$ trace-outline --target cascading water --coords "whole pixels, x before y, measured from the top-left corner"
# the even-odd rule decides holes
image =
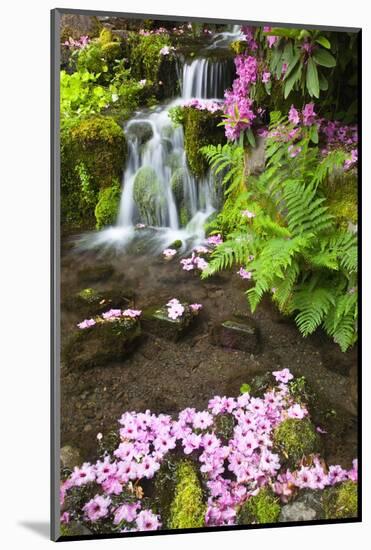
[[[123,177],[123,187],[119,212],[116,226],[103,231],[97,236],[96,243],[100,244],[114,242],[122,246],[126,245],[143,225],[151,229],[151,234],[146,234],[146,238],[156,242],[156,248],[164,247],[178,239],[183,242],[185,248],[200,243],[205,237],[204,226],[207,219],[216,208],[216,196],[213,179],[211,174],[202,179],[196,179],[188,169],[184,145],[183,130],[181,126],[174,127],[169,115],[169,109],[192,99],[206,99],[221,100],[224,95],[224,90],[230,86],[233,77],[230,59],[199,57],[183,64],[180,76],[181,96],[168,104],[158,107],[152,112],[140,112],[127,123],[124,129],[128,145],[128,158]],[[230,35],[235,35],[238,31],[217,36],[217,40],[231,40]],[[190,221],[184,224],[184,218]]]

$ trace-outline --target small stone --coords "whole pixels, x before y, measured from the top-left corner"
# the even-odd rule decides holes
[[[143,312],[142,318],[143,330],[148,333],[169,340],[176,341],[185,335],[193,322],[194,322],[195,318],[190,312],[187,304],[183,303],[185,310],[181,317],[174,319],[169,318],[167,308],[163,306],[149,308]]]
[[[78,449],[69,445],[64,445],[60,450],[60,458],[63,468],[73,469],[74,466],[78,466],[82,463],[82,459],[80,453]]]
[[[251,319],[245,319],[247,320],[237,322],[232,320],[227,320],[217,326],[215,326],[212,332],[212,340],[214,344],[224,347],[241,350],[249,353],[254,354],[259,352],[260,344],[259,332],[258,328]]]

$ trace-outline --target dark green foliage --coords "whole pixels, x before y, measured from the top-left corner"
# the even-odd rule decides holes
[[[105,226],[114,224],[117,218],[119,208],[121,193],[119,182],[115,181],[112,186],[100,190],[98,201],[95,208],[96,228],[100,229]]]
[[[61,211],[62,225],[69,227],[92,227],[95,223],[94,209],[99,199],[99,193],[101,189],[111,186],[120,179],[126,155],[126,144],[122,129],[112,118],[97,115],[80,119],[76,118],[70,120],[62,127],[61,136]]]
[[[273,440],[276,447],[286,460],[288,465],[294,466],[304,457],[318,451],[319,439],[314,426],[309,419],[305,418],[301,420],[289,418],[279,424],[275,430]]]
[[[226,444],[233,436],[234,429],[235,425],[235,420],[232,414],[226,414],[219,414],[215,417],[213,426],[215,430],[215,434]]]
[[[340,150],[331,152],[325,159],[321,159],[318,148],[311,143],[312,134],[309,128],[295,145],[301,147],[301,152],[294,158],[290,157],[288,147],[293,143],[271,139],[267,141],[266,153],[267,163],[265,172],[260,177],[243,177],[240,147],[229,145],[222,149],[208,146],[205,151],[214,170],[228,169],[231,175],[227,182],[226,201],[223,209],[212,224],[211,229],[223,232],[228,238],[214,250],[209,268],[203,272],[202,277],[206,277],[219,270],[229,268],[234,264],[242,265],[252,272],[255,285],[246,292],[253,312],[265,294],[269,292],[282,313],[293,315],[303,336],[311,334],[321,325],[344,351],[357,340],[357,236],[345,228],[340,216],[334,216],[326,196],[329,178],[332,173],[341,169],[347,154]],[[272,127],[285,131],[285,121],[277,114],[272,114],[275,121]],[[246,209],[254,215],[250,218],[244,217],[241,212]],[[237,197],[230,198],[237,191]],[[231,151],[235,147],[234,157]]]
[[[280,512],[280,507],[279,500],[269,488],[262,488],[257,495],[250,497],[242,506],[237,517],[238,524],[242,525],[257,524],[273,523],[277,522]]]
[[[358,514],[358,490],[357,483],[350,480],[334,486],[325,490],[323,496],[323,504],[326,519],[333,519],[356,518]]]

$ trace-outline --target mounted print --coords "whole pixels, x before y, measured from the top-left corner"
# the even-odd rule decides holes
[[[359,166],[360,29],[299,26],[281,23],[228,21],[59,9],[52,11],[52,306],[52,539],[65,540],[360,521],[358,363],[357,359]]]

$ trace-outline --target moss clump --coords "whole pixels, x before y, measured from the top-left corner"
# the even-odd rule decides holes
[[[169,529],[195,528],[204,526],[205,520],[206,506],[203,501],[203,495],[201,486],[195,470],[191,462],[187,461],[181,461],[177,467],[177,480],[174,498],[170,507]]]
[[[357,177],[353,171],[349,173],[343,173],[332,180],[325,189],[325,193],[327,197],[327,201],[326,203],[329,208],[329,212],[335,217],[340,227],[346,229],[349,223],[357,224],[358,214],[358,188]]]
[[[110,71],[113,67],[115,60],[121,57],[121,45],[119,41],[117,41],[117,37],[113,37],[112,33],[108,28],[103,28],[98,38],[93,41],[79,52],[77,60],[77,69],[82,71],[86,70],[95,74],[101,74],[101,79],[104,80],[104,75]]]
[[[246,50],[247,46],[247,42],[242,40],[238,40],[231,42],[229,46],[232,51],[237,55],[242,53]]]
[[[117,180],[112,186],[101,190],[100,189],[98,202],[95,208],[96,228],[100,229],[105,226],[114,224],[116,220],[119,208],[121,193],[120,186]]]
[[[163,199],[161,187],[155,171],[150,167],[145,166],[138,171],[135,177],[133,195],[142,219],[146,220],[147,224],[152,225],[156,223],[157,219],[157,211]]]
[[[115,181],[120,180],[126,154],[126,143],[123,131],[113,118],[95,115],[81,119],[77,118],[67,121],[63,126],[61,133],[61,206],[62,224],[71,227],[93,227],[95,221],[94,210],[99,198],[100,189],[112,186]]]
[[[319,439],[314,426],[309,419],[306,418],[301,420],[288,418],[278,425],[274,432],[274,444],[290,465],[296,464],[299,460],[308,455],[317,451],[319,444]]]
[[[238,524],[243,525],[255,524],[274,523],[278,521],[280,510],[279,500],[268,488],[262,488],[258,494],[250,498],[244,503],[239,512],[237,518]]]
[[[99,292],[92,288],[85,288],[77,294],[77,297],[83,301],[90,304],[94,304],[98,301],[102,300],[102,296]]]
[[[179,250],[182,246],[182,241],[178,239],[179,240],[176,240],[169,245],[169,248]]]
[[[184,168],[180,167],[173,173],[170,182],[171,189],[174,196],[176,202],[179,207],[182,205],[184,198],[184,184],[185,172]]]
[[[212,113],[205,111],[192,108],[185,108],[182,122],[184,129],[186,155],[189,166],[193,174],[197,177],[203,177],[207,173],[208,167],[207,161],[200,151],[201,147],[211,144],[215,145],[225,143],[226,140],[224,130],[218,126],[220,119]]]
[[[326,519],[332,519],[355,518],[358,514],[358,492],[357,483],[352,481],[346,481],[346,482],[339,484],[325,490],[323,496],[323,504],[325,516]]]

